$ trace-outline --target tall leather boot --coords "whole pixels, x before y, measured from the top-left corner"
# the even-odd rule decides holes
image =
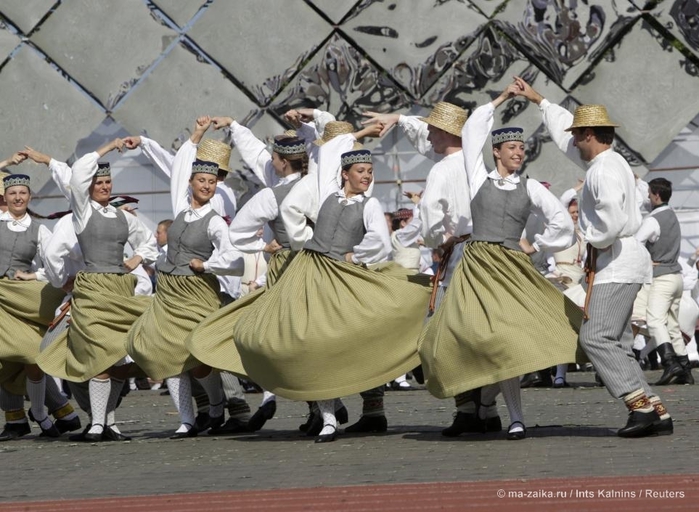
[[[691,364],[687,355],[682,356],[676,356],[676,358],[683,370],[683,374],[676,379],[676,384],[686,384],[693,385],[695,382],[693,376],[691,372]]]
[[[685,375],[685,371],[679,362],[677,356],[671,343],[662,343],[657,348],[658,353],[660,356],[662,365],[664,369],[663,373],[658,381],[653,385],[667,385],[673,383],[678,378]]]

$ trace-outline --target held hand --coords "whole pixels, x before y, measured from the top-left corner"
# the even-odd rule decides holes
[[[17,165],[19,164],[28,158],[28,156],[25,151],[22,151],[14,153],[10,159],[9,163],[13,165]]]
[[[189,265],[190,269],[191,269],[196,273],[203,273],[205,270],[202,259],[195,258],[191,260],[190,259]]]
[[[130,258],[125,260],[124,263],[124,267],[130,272],[132,271],[139,266],[142,261],[142,257],[138,255],[135,255]]]
[[[291,109],[286,112],[283,117],[290,124],[296,129],[300,127],[301,123],[301,116],[299,112],[295,109]]]
[[[25,272],[21,270],[16,270],[14,274],[14,278],[15,280],[26,281],[31,281],[36,280],[36,274],[34,273]]]
[[[195,127],[195,131],[205,132],[210,126],[212,122],[212,119],[208,116],[201,116],[196,119]]]
[[[211,123],[216,131],[217,130],[227,127],[231,126],[234,120],[232,117],[222,116],[216,117],[211,117]]]
[[[528,240],[524,238],[523,238],[519,240],[519,245],[522,249],[525,254],[530,255],[538,251],[534,248],[532,244],[530,244]]]
[[[520,88],[516,83],[512,83],[507,86],[505,90],[494,100],[492,102],[495,107],[497,107],[501,104],[507,100],[515,97],[520,92]]]
[[[139,136],[128,136],[123,139],[124,143],[124,145],[127,149],[132,150],[138,148],[141,144],[141,137]]]
[[[380,123],[365,125],[360,131],[354,133],[355,138],[358,140],[362,139],[366,137],[379,137],[384,130],[384,125]]]
[[[375,124],[379,124],[383,126],[379,136],[384,136],[392,127],[398,123],[401,114],[384,113],[384,114],[368,111],[361,114],[368,118],[360,123],[365,126]]]
[[[284,248],[275,240],[277,239],[274,239],[268,243],[263,250],[265,252],[271,254],[275,253]]]
[[[525,81],[520,76],[515,76],[514,79],[518,89],[517,95],[522,96],[534,103],[538,105],[544,98],[536,91]]]
[[[254,281],[249,281],[251,282],[246,283],[250,292],[251,292],[259,288],[258,284]]]
[[[119,138],[115,138],[112,142],[113,149],[115,149],[120,153],[122,153],[125,146],[123,139]]]
[[[419,204],[420,201],[424,190],[423,190],[419,192],[413,192],[407,191],[403,193],[403,195],[412,201],[415,205]]]
[[[346,262],[354,264],[353,257],[354,253],[350,252],[345,254],[345,260]]]
[[[300,121],[305,122],[312,122],[314,119],[314,109],[312,108],[297,108],[296,111],[300,117]]]

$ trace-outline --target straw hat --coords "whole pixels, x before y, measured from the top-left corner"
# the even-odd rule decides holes
[[[211,162],[218,164],[219,169],[230,173],[229,162],[231,154],[231,147],[224,142],[212,139],[205,139],[200,142],[197,151],[196,159]]]
[[[461,132],[468,116],[467,111],[453,104],[446,102],[439,102],[434,107],[427,118],[421,117],[420,119],[428,124],[447,132],[461,138]]]
[[[293,137],[297,137],[297,131],[293,129],[288,129],[290,130],[285,130],[283,133],[284,136]]]
[[[618,127],[619,125],[614,123],[610,120],[605,106],[601,105],[581,105],[575,109],[573,124],[564,131],[570,131],[575,128],[600,127]]]
[[[331,121],[326,124],[324,130],[322,137],[313,142],[316,146],[321,146],[339,135],[353,133],[354,129],[353,125],[347,122],[341,121]]]

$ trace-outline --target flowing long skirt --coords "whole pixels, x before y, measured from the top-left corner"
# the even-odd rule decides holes
[[[26,364],[34,364],[38,355],[41,340],[48,326],[54,318],[54,313],[66,293],[46,283],[37,281],[23,281],[13,280],[2,278],[0,284],[0,361],[15,362]]]
[[[465,245],[463,255],[440,306],[426,324],[419,341],[419,351],[428,390],[438,398],[450,397],[466,391],[559,364],[576,361],[578,332],[582,321],[582,311],[536,271],[527,254],[484,242],[472,242]]]
[[[265,289],[258,289],[250,294],[225,306],[207,317],[190,333],[185,342],[187,348],[191,354],[202,362],[212,367],[230,372],[243,378],[247,378],[239,355],[233,341],[233,327],[242,315],[246,314],[250,305],[252,304],[264,293]],[[288,267],[296,254],[287,249],[275,252],[269,261],[267,273],[267,288],[273,286],[279,279]]]
[[[79,272],[76,277],[71,305],[71,323],[69,329],[44,349],[37,358],[37,363],[47,374],[75,382],[83,382],[103,372],[127,356],[125,345],[127,333],[138,317],[146,310],[152,298],[144,296],[134,296],[136,277],[131,274],[106,274]]]
[[[185,339],[202,320],[220,308],[221,302],[218,280],[211,274],[188,276],[174,275],[159,273],[157,292],[148,309],[132,326],[126,341],[126,351],[149,377],[160,380],[185,372],[201,364],[185,346]]]
[[[281,279],[252,304],[234,326],[233,336],[247,374],[265,389],[292,400],[324,400],[364,391],[384,384],[414,368],[419,362],[416,341],[421,329],[429,298],[429,287],[413,282],[411,276],[392,275],[387,267],[382,272],[335,260],[311,251],[302,251],[295,258]]]

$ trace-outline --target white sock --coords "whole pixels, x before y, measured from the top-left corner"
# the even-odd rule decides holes
[[[45,393],[45,386],[46,378],[44,374],[39,381],[33,381],[26,377],[26,385],[27,393],[30,399],[30,409],[35,420],[40,424],[41,428],[45,430],[51,427],[52,423],[44,407]]]
[[[211,371],[205,378],[196,378],[208,395],[210,405],[209,408],[209,417],[220,417],[224,412],[224,396],[221,381],[218,375],[215,371]]]
[[[505,402],[507,406],[510,418],[510,423],[520,422],[524,425],[524,420],[522,411],[521,398],[520,381],[518,377],[508,379],[499,383]],[[520,432],[524,429],[519,425],[517,425],[511,429],[510,432]]]
[[[276,395],[272,393],[265,390],[263,390],[263,397],[260,406],[264,405],[268,402],[272,400],[276,400]]]
[[[129,378],[129,389],[132,391],[137,390],[137,386],[135,381],[136,379],[132,377],[133,378]]]
[[[635,350],[642,351],[646,344],[646,337],[641,334],[637,334],[635,338],[634,337],[633,349]]]
[[[395,382],[399,384],[403,382],[406,382],[406,375],[404,374],[394,379]]]
[[[111,379],[100,379],[94,378],[89,381],[89,387],[90,405],[93,419],[92,426],[88,433],[94,434],[98,434],[103,432],[106,419],[107,405],[109,401],[111,388]]]
[[[193,426],[195,422],[194,410],[192,400],[191,382],[188,374],[184,373],[167,379],[167,386],[173,401],[179,413],[181,424],[180,428],[176,431],[177,433],[189,431]]]
[[[124,385],[124,380],[113,378],[111,378],[111,383],[109,399],[107,406],[106,422],[105,425],[120,434],[120,432],[115,423],[115,411],[117,403]]]
[[[334,400],[324,400],[322,401],[317,401],[318,406],[322,416],[323,422],[323,428],[319,435],[324,435],[331,434],[337,430],[337,424],[334,411],[335,409],[335,404]]]
[[[567,372],[568,364],[560,364],[556,366],[556,375],[554,379],[554,381],[560,379],[565,380]]]

